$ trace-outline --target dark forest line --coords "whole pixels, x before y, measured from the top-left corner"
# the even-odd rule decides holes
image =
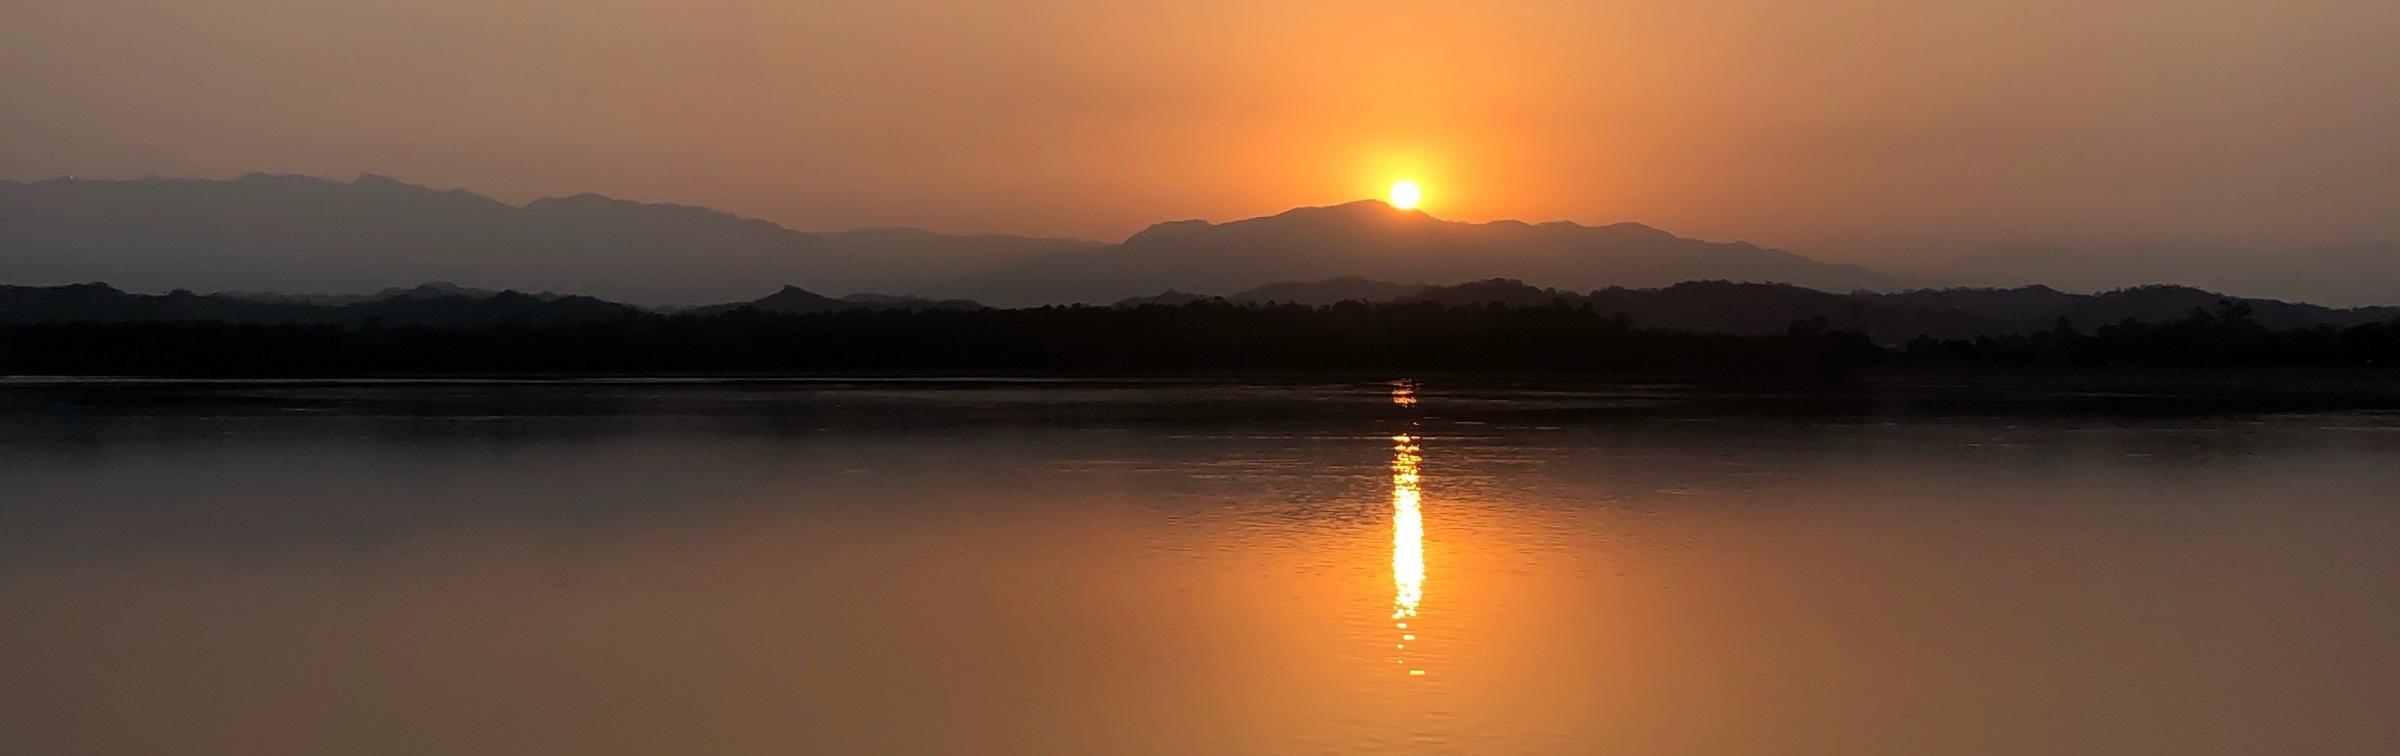
[[[1833,293],[1780,284],[1692,281],[1655,289],[1612,288],[1578,293],[1499,278],[1445,286],[1406,285],[1355,278],[1270,284],[1221,298],[1176,292],[1118,302],[1117,307],[1204,302],[1254,307],[1343,303],[1589,307],[1602,315],[1624,315],[1643,328],[1743,335],[1780,335],[1792,322],[1822,319],[1833,329],[1861,332],[1880,345],[1898,346],[1921,337],[1956,340],[2043,334],[2062,318],[2088,329],[2123,322],[2171,323],[2236,302],[2249,309],[2248,319],[2268,329],[2345,328],[2400,319],[2400,307],[2337,308],[2271,300],[2241,299],[2187,287],[2151,286],[2080,295],[2041,287]],[[877,310],[981,310],[979,302],[868,294],[831,297],[790,285],[759,299],[668,312],[583,296],[480,290],[440,282],[368,295],[201,294],[181,291],[160,295],[133,294],[101,284],[42,287],[0,286],[0,323],[153,322],[462,328],[600,323],[660,314],[718,314],[747,308],[785,315]]]
[[[1796,320],[1774,334],[1705,333],[1644,327],[1629,317],[1559,300],[1549,305],[1370,304],[1239,306],[1214,302],[1130,307],[1057,307],[1022,309],[863,309],[813,313],[775,313],[746,308],[711,314],[623,313],[607,320],[462,326],[389,326],[377,322],[256,324],[157,321],[0,324],[0,374],[73,376],[282,377],[497,375],[1017,374],[1370,372],[1716,376],[1777,383],[1823,383],[1875,366],[1910,368],[2368,368],[2400,364],[2400,322],[2276,330],[2260,323],[2246,304],[2230,301],[2165,324],[2124,321],[2087,330],[2063,319],[2044,332],[1950,340],[1925,335],[1901,345],[1879,345],[1864,334],[1820,318]]]

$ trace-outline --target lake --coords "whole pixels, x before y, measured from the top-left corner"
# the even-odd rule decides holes
[[[0,384],[0,754],[2118,754],[2391,753],[2400,738],[2400,413],[2161,404],[1927,402],[1881,396],[1825,399],[1648,386],[954,380],[725,382],[43,383]]]

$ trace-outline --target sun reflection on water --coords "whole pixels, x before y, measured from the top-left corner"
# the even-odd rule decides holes
[[[1422,459],[1419,437],[1413,433],[1403,433],[1393,437],[1392,487],[1393,527],[1392,567],[1395,585],[1392,618],[1401,637],[1396,649],[1404,651],[1416,637],[1409,623],[1416,617],[1422,600],[1425,575],[1419,467]],[[1392,400],[1395,405],[1409,408],[1417,403],[1414,385],[1407,382],[1394,383]],[[1426,674],[1422,668],[1408,668],[1409,676],[1422,676]],[[1397,662],[1406,667],[1407,660],[1404,654]]]

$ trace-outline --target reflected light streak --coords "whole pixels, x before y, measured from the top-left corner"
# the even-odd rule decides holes
[[[1392,487],[1393,529],[1392,566],[1395,588],[1392,617],[1403,641],[1395,646],[1404,651],[1408,642],[1417,638],[1409,629],[1409,620],[1416,616],[1422,599],[1425,575],[1419,467],[1422,457],[1417,435],[1404,433],[1393,437]],[[1413,384],[1402,382],[1394,385],[1392,400],[1397,406],[1414,406],[1417,401]],[[1424,669],[1409,669],[1410,676],[1424,676]],[[1403,657],[1398,663],[1406,665]]]
[[[1424,578],[1422,543],[1423,536],[1419,474],[1420,448],[1414,435],[1403,434],[1394,437],[1393,485],[1392,494],[1394,533],[1392,560],[1396,590],[1393,620],[1402,623],[1414,616],[1421,601]]]

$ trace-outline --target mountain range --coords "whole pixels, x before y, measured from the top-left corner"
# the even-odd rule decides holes
[[[461,190],[440,191],[370,174],[347,183],[309,177],[255,174],[229,181],[170,179],[0,182],[0,283],[57,284],[102,281],[137,291],[170,289],[360,293],[407,281],[446,280],[493,288],[568,291],[654,307],[730,301],[766,282],[795,282],[818,291],[866,291],[1017,306],[1056,303],[1105,303],[1166,288],[1217,291],[1346,275],[1441,282],[1508,276],[1568,287],[1659,286],[1701,278],[1788,283],[1832,290],[1886,287],[1891,281],[1868,271],[1741,243],[1706,243],[1635,224],[1590,227],[1569,223],[1457,223],[1369,200],[1220,224],[1198,221],[1160,223],[1118,244],[994,235],[957,236],[905,228],[809,234],[700,207],[640,203],[586,194],[513,205]]]
[[[1239,290],[1284,281],[1360,276],[1409,281],[1452,282],[1510,276],[1565,288],[1653,287],[1704,279],[1783,283],[1835,291],[1891,287],[1894,281],[1858,267],[1823,263],[1788,252],[1742,243],[1719,243],[1688,239],[1632,222],[1598,227],[1559,222],[1536,225],[1513,221],[1474,224],[1442,220],[1417,210],[1399,210],[1379,201],[1368,200],[1328,207],[1299,208],[1273,216],[1223,223],[1184,221],[1156,224],[1118,245],[1033,258],[976,276],[958,295],[1006,303],[1110,301],[1169,288],[1191,291]]]
[[[1221,223],[1192,220],[1156,224],[1118,243],[999,235],[952,235],[899,227],[811,234],[702,207],[641,203],[586,193],[513,205],[463,190],[436,190],[372,174],[347,182],[301,176],[255,174],[228,181],[188,179],[0,181],[0,284],[52,285],[102,281],[131,290],[282,292],[293,301],[358,302],[397,282],[454,280],[489,290],[566,291],[649,307],[689,307],[753,297],[761,287],[789,283],[817,291],[978,302],[994,306],[1113,302],[1162,292],[1241,292],[1285,282],[1337,279],[1440,283],[1506,278],[1569,290],[1658,288],[1693,280],[1776,283],[1834,292],[1968,285],[2006,289],[2042,281],[2064,291],[2095,291],[2157,283],[2340,305],[2400,303],[2400,245],[2372,241],[2266,252],[2208,247],[2075,248],[2030,246],[1994,247],[1897,276],[1744,243],[1699,241],[1638,224],[1461,223],[1368,200]]]
[[[497,289],[569,291],[647,305],[686,305],[733,300],[769,282],[801,281],[832,290],[902,290],[930,277],[965,275],[1035,257],[1098,248],[1097,242],[1000,236],[952,236],[907,229],[876,229],[813,235],[700,207],[639,203],[586,194],[512,205],[461,190],[439,191],[371,175],[346,183],[308,177],[255,174],[231,181],[152,179],[121,181],[58,179],[26,183],[0,182],[0,283],[49,284],[101,281],[135,290],[372,292],[399,282],[444,280]]]

